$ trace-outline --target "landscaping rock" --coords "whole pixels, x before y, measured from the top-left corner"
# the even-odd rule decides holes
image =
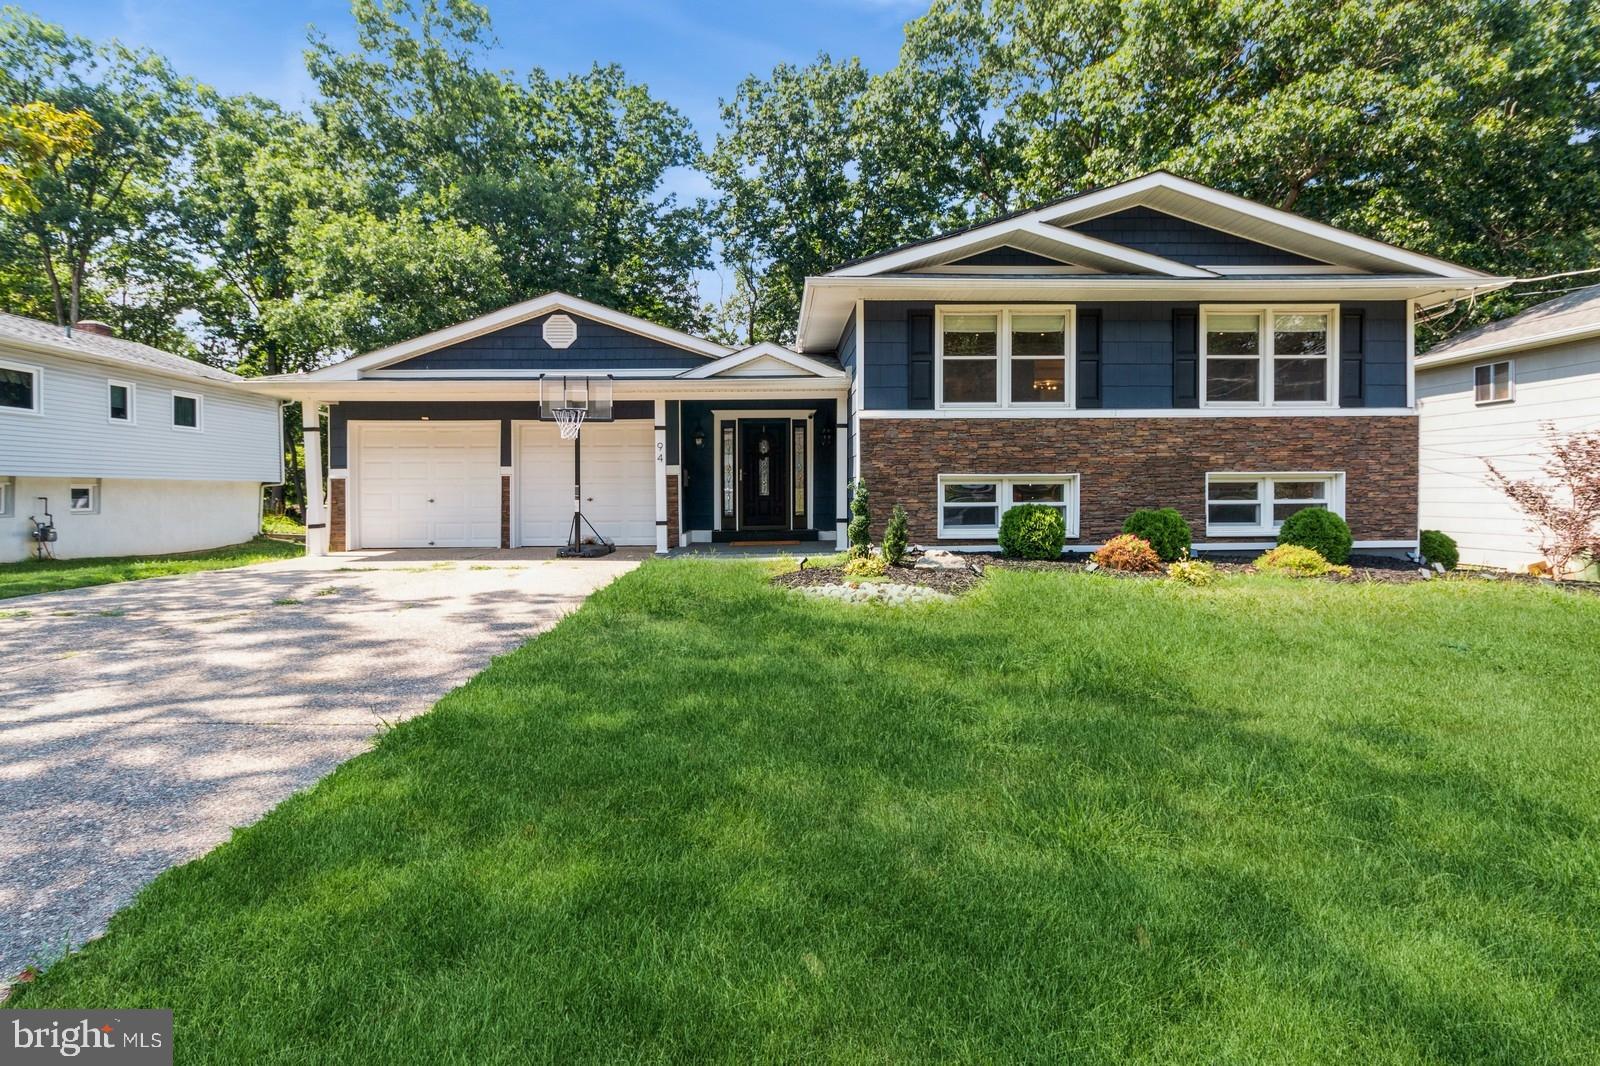
[[[926,602],[949,602],[955,598],[951,595],[922,586],[890,582],[864,582],[853,585],[817,585],[800,587],[798,591],[808,596],[850,603],[878,603],[895,606]]]
[[[920,570],[963,571],[971,569],[968,561],[957,552],[936,549],[926,552],[913,563],[913,568]]]

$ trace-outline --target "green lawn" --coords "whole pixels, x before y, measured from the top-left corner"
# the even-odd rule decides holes
[[[909,609],[850,608],[771,589],[755,564],[652,561],[343,768],[203,859],[165,874],[94,943],[18,993],[13,1007],[173,1007],[179,1061],[460,1063],[609,1060],[841,1060],[1593,1063],[1600,1054],[1600,670],[1600,597],[1536,587],[1459,582],[1363,586],[1239,576],[1212,590],[1087,575],[1000,572],[961,603]]]
[[[225,569],[304,554],[304,545],[258,537],[249,542],[202,552],[165,556],[73,559],[0,563],[0,599],[75,588],[208,570]]]

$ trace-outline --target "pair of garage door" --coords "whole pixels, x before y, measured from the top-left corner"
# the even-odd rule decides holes
[[[355,423],[351,431],[359,434],[356,470],[356,535],[362,547],[499,547],[501,520],[500,430],[497,422]],[[605,537],[624,545],[654,545],[653,426],[643,420],[587,425],[582,432],[584,512]],[[517,423],[513,436],[515,482],[512,536],[519,545],[558,545],[566,542],[572,514],[572,442],[562,441],[553,423]]]

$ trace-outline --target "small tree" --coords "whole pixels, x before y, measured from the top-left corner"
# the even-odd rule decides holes
[[[1539,536],[1539,546],[1557,581],[1571,571],[1573,560],[1582,556],[1600,557],[1600,430],[1562,435],[1553,423],[1545,422],[1541,426],[1549,442],[1549,455],[1542,467],[1544,478],[1513,479],[1501,472],[1491,460],[1485,460],[1491,479],[1530,520],[1529,529]]]
[[[868,488],[865,479],[861,478],[856,481],[850,505],[851,517],[847,527],[847,533],[850,555],[855,556],[867,555],[870,550],[870,517]]]
[[[908,544],[908,521],[906,512],[900,504],[896,503],[885,531],[883,542],[883,554],[890,565],[899,565],[903,560]]]

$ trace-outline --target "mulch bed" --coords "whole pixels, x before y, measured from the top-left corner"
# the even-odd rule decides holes
[[[791,588],[859,583],[869,581],[883,581],[920,586],[955,595],[959,595],[973,588],[981,579],[981,575],[973,571],[918,570],[902,566],[890,566],[882,578],[865,579],[846,576],[841,567],[814,568],[810,567],[777,575],[772,580],[774,584]]]
[[[974,568],[966,571],[921,570],[905,567],[890,567],[880,580],[926,587],[958,596],[978,585],[986,568],[1038,571],[1083,572],[1090,560],[1088,553],[1067,553],[1058,560],[1023,560],[990,553],[971,553],[966,556]],[[1352,555],[1350,575],[1328,574],[1322,579],[1344,583],[1376,582],[1401,584],[1435,580],[1468,581],[1505,581],[1548,586],[1556,583],[1532,575],[1488,570],[1460,570],[1424,577],[1418,565],[1401,557]],[[773,583],[787,588],[858,583],[864,579],[845,576],[841,567],[807,568],[774,576]],[[1225,574],[1251,574],[1259,572],[1252,562],[1260,553],[1236,554],[1206,552],[1199,556]],[[1094,573],[1114,578],[1157,579],[1166,577],[1164,572],[1139,573],[1099,568]],[[1566,582],[1564,587],[1600,595],[1600,583]]]

